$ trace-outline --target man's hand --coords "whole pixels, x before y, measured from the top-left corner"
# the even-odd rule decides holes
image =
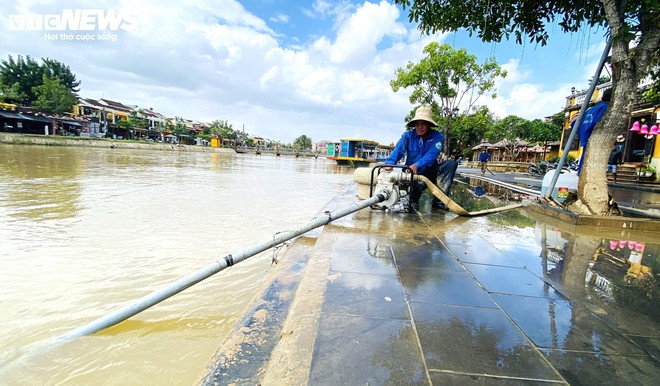
[[[410,169],[411,169],[413,173],[417,174],[417,166],[413,164],[414,165],[410,165]]]

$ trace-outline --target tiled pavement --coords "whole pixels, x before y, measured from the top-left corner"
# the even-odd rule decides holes
[[[660,384],[659,346],[660,328],[653,318],[611,300],[596,298],[593,293],[585,290],[585,272],[589,270],[590,258],[578,256],[577,240],[572,242],[574,255],[567,253],[561,262],[544,260],[541,253],[551,242],[539,242],[533,233],[539,225],[510,226],[493,216],[459,220],[445,213],[408,214],[365,211],[336,225],[325,226],[309,258],[307,272],[301,276],[301,284],[292,301],[291,311],[272,352],[259,354],[268,364],[256,366],[250,377],[234,378],[232,374],[251,360],[248,354],[242,363],[225,364],[233,369],[223,373],[224,377],[206,378],[206,383],[349,385],[436,385],[537,385],[560,384],[583,385]],[[316,303],[303,302],[322,292]]]

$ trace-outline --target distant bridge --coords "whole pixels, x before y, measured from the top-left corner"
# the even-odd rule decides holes
[[[266,148],[250,147],[242,146],[234,148],[235,151],[240,154],[244,153],[247,154],[268,154],[277,156],[281,155],[285,156],[306,157],[325,157],[325,155],[319,152],[315,152],[310,150],[304,150],[306,151],[291,149],[280,149]]]

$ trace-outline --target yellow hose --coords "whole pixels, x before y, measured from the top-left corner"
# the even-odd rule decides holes
[[[424,176],[417,174],[414,179],[424,182],[433,195],[446,205],[449,210],[460,216],[467,216],[471,217],[500,212],[517,208],[522,207],[522,204],[514,204],[502,207],[482,210],[474,212],[468,212],[450,198],[432,182]]]

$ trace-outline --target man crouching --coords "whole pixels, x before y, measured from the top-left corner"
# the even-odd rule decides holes
[[[437,123],[432,119],[431,108],[423,106],[416,109],[414,118],[406,124],[407,128],[415,128],[404,132],[394,149],[385,162],[389,165],[394,165],[406,155],[405,165],[409,167],[416,174],[423,175],[431,181],[436,181],[436,185],[447,195],[449,195],[454,175],[458,166],[458,162],[447,160],[438,163],[438,157],[443,148],[444,134],[431,128],[438,127]],[[417,204],[425,186],[422,182],[418,182],[411,187],[410,200],[411,204]],[[442,203],[434,198],[434,206],[443,207]]]

